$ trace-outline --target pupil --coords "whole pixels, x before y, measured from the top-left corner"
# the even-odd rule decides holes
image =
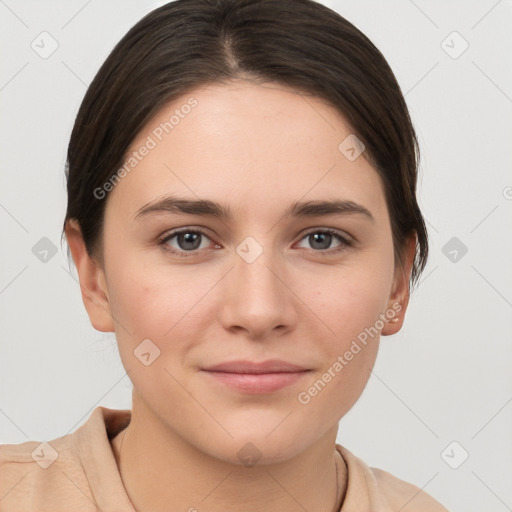
[[[316,233],[309,236],[313,238],[313,243],[311,244],[314,249],[325,249],[329,247],[332,235],[327,233]],[[315,246],[315,244],[319,238],[320,240],[320,246],[321,247]]]
[[[198,248],[200,244],[200,237],[198,233],[180,233],[178,236],[178,244],[182,250],[193,250]],[[191,246],[187,244],[193,244]]]

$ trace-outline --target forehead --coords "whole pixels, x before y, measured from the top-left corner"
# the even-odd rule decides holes
[[[174,100],[161,109],[136,137],[128,151],[124,176],[110,194],[108,208],[122,209],[124,214],[131,215],[143,205],[164,195],[174,193],[191,197],[210,199],[229,204],[239,213],[267,210],[277,211],[300,199],[343,198],[372,206],[378,217],[385,205],[381,179],[363,155],[351,161],[343,151],[343,142],[353,136],[349,125],[338,111],[321,99],[299,94],[280,84],[270,83],[261,85],[245,81],[237,81],[229,84],[216,84],[194,90]]]

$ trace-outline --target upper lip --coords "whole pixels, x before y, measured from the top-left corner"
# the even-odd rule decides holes
[[[273,359],[261,362],[255,362],[243,360],[238,360],[221,363],[210,367],[204,368],[205,371],[214,371],[230,373],[251,374],[284,373],[307,371],[308,369],[285,361]]]

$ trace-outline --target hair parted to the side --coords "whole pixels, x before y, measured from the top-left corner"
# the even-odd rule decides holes
[[[103,185],[123,164],[129,146],[143,127],[165,104],[200,86],[242,78],[262,83],[275,82],[291,87],[299,93],[324,99],[338,110],[351,127],[352,131],[366,146],[364,154],[379,174],[383,182],[390,216],[396,262],[402,266],[406,239],[417,234],[416,253],[411,276],[413,286],[425,266],[428,254],[428,238],[425,223],[416,198],[419,158],[419,146],[404,98],[394,75],[382,54],[365,35],[339,14],[312,0],[176,0],[152,11],[133,26],[112,51],[89,86],[76,118],[68,148],[66,169],[68,201],[64,225],[72,218],[78,221],[89,254],[101,261],[102,229],[106,200],[95,197],[94,190]]]

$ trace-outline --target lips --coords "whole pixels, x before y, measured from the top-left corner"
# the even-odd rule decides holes
[[[281,389],[292,385],[307,375],[310,369],[281,360],[269,360],[261,362],[257,362],[238,360],[219,364],[203,369],[204,373],[215,382],[238,392],[249,394],[264,394],[273,393]]]
[[[273,359],[257,363],[251,361],[239,360],[221,363],[204,369],[206,371],[221,372],[243,374],[258,374],[281,373],[293,373],[297,372],[308,371],[308,368],[302,367],[285,361]]]

